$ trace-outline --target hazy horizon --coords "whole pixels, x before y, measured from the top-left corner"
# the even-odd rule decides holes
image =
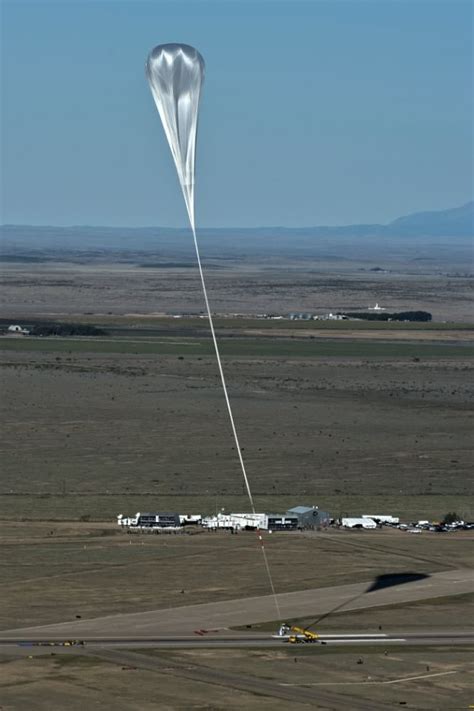
[[[464,204],[437,210],[421,210],[405,215],[401,215],[386,223],[367,222],[363,223],[352,223],[333,225],[321,225],[311,224],[298,226],[269,224],[253,225],[244,225],[237,227],[230,225],[219,225],[211,227],[203,225],[199,228],[203,231],[225,230],[229,231],[236,230],[296,230],[329,229],[328,230],[363,227],[388,227],[398,220],[421,215],[437,216],[446,213],[469,208],[474,215],[474,201],[470,200]],[[157,229],[177,231],[190,230],[189,225],[184,222],[180,225],[150,224],[146,225],[112,225],[85,223],[81,224],[67,224],[15,223],[0,223],[0,228],[32,228],[73,229],[138,230]]]

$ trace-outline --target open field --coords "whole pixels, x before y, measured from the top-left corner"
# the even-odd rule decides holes
[[[289,651],[269,653],[257,652],[246,655],[233,652],[224,655],[218,660],[218,654],[190,653],[176,658],[172,656],[170,661],[189,662],[216,669],[272,682],[278,687],[293,691],[297,701],[299,691],[312,692],[312,702],[306,695],[304,700],[312,706],[338,709],[346,707],[353,708],[391,708],[404,700],[409,707],[440,708],[443,699],[443,708],[449,708],[454,699],[457,704],[469,701],[469,678],[472,668],[468,655],[445,653],[434,650],[416,650],[410,653],[392,648],[387,656],[375,649],[366,648],[352,654],[341,650],[326,652],[319,648],[317,652],[308,649],[303,653]],[[425,677],[431,673],[439,673],[439,677]],[[411,682],[396,681],[404,678],[412,678]],[[333,694],[333,699],[324,693]],[[412,679],[418,675],[423,679]]]
[[[368,264],[341,264],[325,267],[324,261],[303,259],[295,263],[288,254],[273,261],[267,253],[263,260],[250,262],[243,256],[234,260],[223,259],[211,265],[221,267],[208,269],[209,262],[203,257],[209,294],[213,310],[218,313],[231,314],[284,313],[306,311],[318,313],[365,309],[377,301],[390,311],[423,310],[431,312],[435,321],[474,322],[471,304],[472,278],[427,263],[398,265],[391,270],[376,272],[364,269]],[[134,263],[91,264],[86,254],[82,264],[52,263],[35,264],[3,263],[1,282],[4,314],[13,318],[49,316],[64,314],[106,314],[110,315],[172,313],[202,313],[204,309],[199,278],[191,245],[189,241],[189,268],[143,268]],[[470,270],[468,260],[462,271]]]
[[[110,708],[110,700],[114,698],[113,707],[119,711],[128,711],[132,708],[154,711],[158,708],[163,709],[190,709],[198,711],[211,708],[248,709],[255,708],[264,709],[285,708],[283,701],[219,684],[206,683],[170,674],[169,668],[161,670],[139,669],[135,660],[133,665],[118,658],[116,663],[91,656],[45,656],[28,659],[12,659],[0,662],[3,681],[0,685],[0,698],[7,709],[15,711],[31,708],[48,711],[52,708],[67,708],[73,711],[81,711],[85,708]]]
[[[412,339],[406,343],[397,338],[392,343],[375,338],[371,340],[341,340],[317,339],[310,335],[311,341],[303,338],[293,341],[274,339],[229,339],[221,338],[219,343],[220,351],[223,356],[255,357],[272,357],[281,356],[289,358],[296,358],[329,356],[346,358],[355,357],[423,358],[444,357],[472,357],[474,353],[474,346],[471,339],[466,343],[444,343],[417,341]],[[140,340],[88,338],[70,338],[52,337],[43,339],[31,337],[18,338],[4,337],[0,339],[0,349],[8,352],[15,351],[49,352],[66,354],[79,353],[91,354],[95,353],[140,355],[147,354],[165,355],[212,356],[213,346],[209,339],[183,338],[176,340],[172,338],[151,340]]]
[[[0,516],[11,519],[111,519],[117,514],[157,508],[201,513],[248,508],[244,492],[214,357],[122,353],[50,352],[57,340],[46,338],[34,340],[11,339],[10,344],[39,343],[46,351],[3,352],[0,374],[2,430]],[[466,357],[422,359],[347,356],[353,341],[337,344],[346,357],[225,357],[226,375],[252,487],[258,508],[280,511],[300,503],[315,503],[338,517],[341,513],[391,513],[409,520],[426,517],[439,519],[450,509],[469,519],[474,517],[471,480],[472,460],[471,440],[472,361]],[[228,339],[245,350],[245,339]],[[264,339],[264,348],[273,348],[273,339]]]
[[[403,648],[391,647],[385,655],[382,647],[365,647],[361,649],[325,648],[320,647],[270,650],[197,650],[142,653],[121,651],[72,655],[44,655],[18,659],[10,658],[0,662],[2,677],[0,696],[6,708],[18,711],[32,706],[40,711],[66,707],[73,711],[88,708],[106,708],[113,697],[115,709],[126,711],[131,708],[175,710],[232,709],[285,709],[289,707],[339,710],[343,708],[374,711],[402,706],[413,709],[467,709],[472,699],[470,680],[472,672],[472,658],[470,649]]]
[[[198,533],[187,535],[127,535],[110,524],[33,522],[29,523],[4,523],[0,530],[4,573],[0,582],[1,610],[0,625],[3,630],[77,620],[77,614],[84,621],[99,616],[155,610],[264,595],[270,591],[255,533]],[[265,545],[276,589],[280,593],[372,581],[377,575],[388,573],[430,573],[471,568],[474,533],[411,536],[395,529],[372,532],[333,531],[308,534],[265,534]],[[462,621],[467,619],[469,601],[463,598],[454,604]],[[445,608],[438,606],[441,616],[433,615],[432,626],[449,623]],[[399,610],[398,622],[404,622],[404,610]],[[397,616],[390,612],[390,624],[396,624]],[[384,614],[380,613],[376,624],[384,624]]]

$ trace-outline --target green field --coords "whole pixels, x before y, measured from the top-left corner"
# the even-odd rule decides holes
[[[270,341],[262,338],[221,338],[218,344],[223,356],[250,357],[269,357],[278,356],[292,358],[333,357],[377,357],[397,358],[474,357],[474,346],[469,345],[438,343],[366,341],[348,340],[344,341],[318,340],[274,339]],[[91,353],[143,355],[148,354],[190,356],[207,356],[213,354],[213,346],[210,338],[165,338],[154,340],[146,339],[129,340],[125,339],[63,338],[57,337],[37,338],[0,338],[0,349],[13,352],[22,351],[65,353]]]

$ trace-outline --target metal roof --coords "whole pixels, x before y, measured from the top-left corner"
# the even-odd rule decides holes
[[[295,507],[290,509],[286,512],[289,513],[302,514],[314,511],[315,510],[319,510],[314,507],[302,506],[297,506]]]

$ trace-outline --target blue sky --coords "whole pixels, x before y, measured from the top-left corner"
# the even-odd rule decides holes
[[[206,81],[202,100],[197,162],[197,219],[200,226],[309,225],[388,221],[408,212],[456,206],[472,198],[471,123],[472,119],[471,20],[472,4],[461,0],[336,0],[168,1],[63,0],[59,2],[3,0],[2,5],[2,222],[27,224],[152,225],[185,226],[186,215],[170,155],[144,75],[145,56],[153,46],[167,42],[184,42],[198,47],[206,61]]]

